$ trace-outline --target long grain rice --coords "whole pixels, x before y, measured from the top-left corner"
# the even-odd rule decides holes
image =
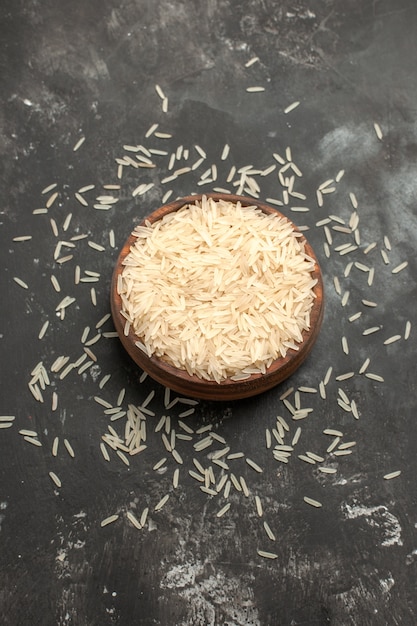
[[[376,135],[379,140],[382,140],[383,138],[383,134],[381,128],[379,124],[375,122],[374,124],[373,124]]]
[[[154,511],[158,511],[162,509],[167,502],[170,496],[171,495],[167,494],[155,505],[154,510]]]
[[[278,554],[263,550],[259,549],[257,551],[258,555],[264,558],[270,559],[273,560],[278,558]]]
[[[392,271],[392,274],[397,274],[408,266],[408,261],[405,261],[395,267]]]
[[[73,148],[74,153],[75,152],[82,146],[85,141],[85,136],[82,136],[76,143]]]
[[[335,380],[340,381],[347,380],[353,377],[356,374],[353,372],[347,372],[347,373],[339,375],[335,377]]]
[[[314,459],[309,456],[302,454],[301,454],[297,456],[299,459],[309,464],[314,464],[316,463],[315,459]]]
[[[262,517],[263,515],[263,509],[261,500],[259,496],[257,494],[255,497],[255,501],[257,513],[259,517]]]
[[[247,326],[247,321],[249,320],[245,320],[244,324]],[[147,338],[145,336],[145,341],[146,343]],[[134,317],[134,315],[130,315],[130,317]],[[204,323],[204,319],[203,317],[202,323]],[[192,338],[194,342],[194,346],[195,344],[194,338]],[[200,301],[200,306],[202,306],[201,302]],[[140,329],[139,328],[138,335],[140,331]],[[126,268],[129,269],[129,266]],[[175,316],[177,315],[175,312]],[[148,344],[149,346],[149,342],[147,342]],[[150,349],[148,346],[148,350]],[[145,343],[144,345],[145,348]],[[137,304],[136,302],[135,304]],[[193,369],[192,371],[194,371]],[[195,348],[194,349],[195,351]],[[178,358],[177,359],[178,361]]]
[[[175,489],[178,487],[179,483],[179,468],[177,468],[174,470],[172,482],[173,484],[173,488]]]
[[[13,279],[16,283],[17,284],[24,289],[28,289],[29,288],[26,282],[25,282],[21,279],[18,277],[13,277]]]
[[[49,320],[46,320],[42,326],[40,331],[37,338],[42,339],[45,335],[49,325]]]
[[[297,428],[291,442],[291,446],[294,447],[298,442],[300,438],[302,430],[301,427],[297,427]]]
[[[366,336],[372,334],[381,330],[382,328],[382,326],[375,326],[365,329],[362,333],[362,335]]]
[[[37,439],[33,437],[25,435],[23,438],[26,442],[30,443],[33,445],[40,447],[42,447],[42,443]]]
[[[384,341],[384,345],[388,345],[393,343],[401,339],[402,337],[401,335],[397,334],[398,335],[394,335],[388,338]]]
[[[268,537],[271,541],[276,541],[276,539],[275,535],[266,520],[264,520],[263,525],[266,533]]]
[[[246,456],[245,460],[248,465],[257,472],[260,473],[264,472],[263,471],[263,469],[255,462],[251,459],[247,457]]]
[[[384,382],[384,378],[381,376],[377,374],[368,372],[365,372],[365,376],[370,379],[379,382]]]
[[[45,204],[45,207],[48,209],[52,206],[58,197],[58,192],[54,192],[48,199]]]
[[[72,446],[68,440],[69,439],[64,438],[64,445],[69,455],[73,458],[75,457],[75,454],[73,449]]]
[[[383,478],[386,480],[390,480],[395,478],[401,475],[401,470],[397,470],[395,471],[394,471],[384,475]]]
[[[216,513],[216,517],[222,517],[230,508],[232,503],[228,502]]]
[[[288,114],[300,105],[300,102],[298,101],[296,101],[286,107],[284,110],[284,114]]]
[[[114,514],[104,519],[100,522],[100,526],[103,527],[104,527],[109,524],[114,523],[119,517],[119,515],[118,514]]]
[[[56,436],[54,439],[52,447],[52,451],[51,451],[53,456],[56,457],[58,452],[59,442],[59,437]]]
[[[51,191],[57,187],[57,183],[53,183],[45,187],[41,192],[41,194],[44,195]]]
[[[341,440],[341,438],[340,436],[336,436],[335,438],[325,451],[330,454],[331,453],[336,449],[339,444]]]
[[[325,429],[324,431],[323,429],[323,434],[336,437],[343,437],[343,432],[340,431],[335,429]]]
[[[318,501],[307,496],[304,496],[303,501],[312,506],[317,508],[321,508],[323,504]]]
[[[58,476],[52,470],[51,472],[50,470],[49,475],[51,479],[58,488],[62,487],[62,483]]]
[[[134,515],[131,511],[127,511],[126,514],[127,519],[131,522],[133,526],[139,530],[143,528],[142,527],[139,521]]]

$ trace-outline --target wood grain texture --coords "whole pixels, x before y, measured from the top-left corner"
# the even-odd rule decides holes
[[[254,374],[242,381],[225,380],[220,383],[203,380],[175,367],[156,357],[149,357],[135,345],[138,338],[131,328],[127,337],[124,333],[125,320],[121,314],[121,299],[117,291],[117,279],[123,268],[123,262],[136,240],[135,235],[130,235],[123,246],[116,263],[112,278],[111,293],[111,310],[116,330],[124,347],[132,359],[155,380],[181,394],[201,399],[225,401],[247,398],[261,393],[279,384],[293,374],[309,355],[319,334],[324,314],[324,294],[321,270],[313,249],[302,234],[306,253],[315,260],[315,268],[311,276],[318,281],[314,288],[315,298],[310,317],[310,328],[302,332],[303,340],[298,350],[288,350],[286,357],[275,360],[265,374]],[[182,198],[158,208],[142,221],[141,225],[145,225],[145,220],[153,223],[161,219],[166,215],[179,209],[185,205],[201,200],[201,194]],[[264,203],[246,197],[214,193],[205,194],[216,200],[224,199],[233,202],[240,202],[244,206],[251,206],[255,205],[267,214],[275,214],[289,220],[274,208]],[[292,223],[294,230],[298,231],[297,227]]]

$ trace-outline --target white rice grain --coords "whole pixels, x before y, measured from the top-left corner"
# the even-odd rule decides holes
[[[302,454],[298,455],[298,458],[304,462],[310,464],[314,464],[316,463],[315,459],[312,458],[306,454]]]
[[[131,511],[127,511],[126,514],[127,519],[130,521],[133,526],[139,530],[142,529],[142,526],[141,526],[139,521],[134,515]]]
[[[44,322],[38,335],[38,339],[40,339],[41,340],[45,335],[49,325],[49,320],[48,320]]]
[[[76,143],[73,148],[74,153],[75,152],[82,146],[85,141],[85,136],[82,136]]]
[[[159,125],[158,123],[153,123],[155,124],[152,124],[145,134],[145,138],[149,138],[157,129]]]
[[[170,496],[171,495],[167,494],[155,505],[154,510],[154,511],[158,511],[162,509],[167,502]]]
[[[257,551],[258,555],[264,558],[270,559],[273,560],[278,558],[278,554],[263,550],[259,549]]]
[[[100,449],[103,456],[106,461],[108,462],[110,461],[110,457],[108,453],[107,449],[104,443],[102,442],[100,442]]]
[[[323,434],[336,437],[343,437],[343,432],[340,431],[335,429],[325,429],[324,431],[323,429]]]
[[[341,436],[336,436],[330,445],[327,447],[326,452],[329,454],[333,452],[337,447],[339,444],[341,440]]]
[[[69,439],[64,438],[64,445],[69,455],[73,458],[75,457],[75,453],[72,447],[72,446],[68,440]]]
[[[23,242],[28,241],[32,239],[32,235],[21,235],[23,236],[18,236],[13,238],[12,241],[17,242]]]
[[[245,460],[248,465],[257,472],[260,473],[264,472],[263,471],[263,469],[255,462],[251,459],[247,457],[246,456]]]
[[[350,449],[345,450],[343,449],[338,449],[333,452],[334,457],[335,456],[346,456],[352,454],[352,450]]]
[[[48,193],[57,187],[57,183],[53,183],[45,187],[41,192],[41,194],[44,195]]]
[[[56,457],[58,452],[59,442],[59,437],[56,436],[54,439],[51,452],[54,457]]]
[[[383,134],[380,126],[376,121],[373,125],[376,135],[379,140],[382,140],[383,138]]]
[[[385,250],[381,249],[380,252],[381,255],[383,260],[386,265],[390,264],[390,261],[387,252]]]
[[[53,286],[56,292],[59,293],[61,290],[61,288],[57,278],[53,275],[51,275],[50,279]]]
[[[25,282],[21,279],[18,277],[13,277],[13,279],[16,283],[17,284],[24,289],[28,289],[29,288],[26,282]]]
[[[390,480],[395,478],[401,475],[401,470],[397,470],[392,472],[391,472],[384,475],[383,478],[386,480]]]
[[[87,201],[79,192],[75,192],[75,197],[79,203],[83,206],[87,207],[88,206],[88,202]]]
[[[307,496],[304,496],[303,500],[308,504],[311,506],[318,508],[321,508],[323,504],[318,501]]]
[[[172,480],[173,488],[175,489],[178,487],[179,483],[179,468],[176,468],[174,471]]]
[[[353,377],[354,377],[355,373],[353,372],[347,372],[347,373],[339,375],[335,377],[335,380],[340,381],[347,380]]]
[[[216,517],[220,518],[221,517],[230,509],[232,503],[228,502],[216,513]]]
[[[22,438],[27,442],[38,447],[42,447],[42,443],[37,439],[31,436],[26,435]]]
[[[58,476],[52,470],[51,472],[50,470],[49,475],[51,479],[58,488],[62,487],[62,483]]]
[[[118,514],[114,514],[104,519],[100,522],[100,526],[103,527],[107,526],[107,525],[116,522],[119,517],[119,515]]]
[[[408,266],[408,261],[405,261],[395,267],[392,271],[392,274],[397,274]]]
[[[48,199],[45,204],[45,207],[48,209],[52,206],[58,197],[58,192],[54,192]]]
[[[384,382],[384,378],[381,376],[380,375],[368,372],[365,372],[365,376],[370,379],[379,382]]]
[[[262,517],[263,515],[263,509],[261,500],[259,496],[257,494],[255,497],[255,501],[257,513],[259,517]]]
[[[382,328],[382,326],[375,326],[365,329],[362,333],[362,335],[365,336],[372,334],[381,330]]]
[[[284,114],[288,114],[300,105],[300,101],[294,101],[293,103],[287,106],[284,110]]]
[[[401,335],[397,334],[398,335],[394,335],[388,338],[384,341],[384,345],[388,345],[393,343],[401,339],[402,337]]]
[[[225,144],[221,155],[221,159],[222,161],[226,160],[229,155],[230,151],[230,146],[229,144]]]
[[[255,64],[255,63],[259,61],[259,57],[257,56],[250,58],[245,64],[245,67],[248,68]]]

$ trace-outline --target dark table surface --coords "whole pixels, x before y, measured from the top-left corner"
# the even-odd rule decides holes
[[[1,4],[0,180],[2,295],[1,333],[0,526],[0,612],[2,625],[306,625],[414,625],[417,621],[416,394],[415,326],[416,322],[417,6],[413,0],[209,0],[43,1],[4,0]],[[123,350],[108,318],[111,273],[120,248],[135,224],[165,199],[219,189],[239,190],[240,173],[228,176],[232,167],[252,166],[248,174],[259,186],[258,198],[283,201],[280,210],[301,226],[320,259],[325,281],[326,307],[322,331],[310,357],[289,380],[265,394],[241,402],[169,403],[162,386],[144,377]],[[128,407],[146,405],[147,447],[135,455],[122,457],[106,443],[113,429],[124,443]],[[230,494],[207,495],[194,475],[211,466],[216,487],[225,473],[231,482]],[[273,458],[277,416],[284,442],[292,447],[286,463]],[[286,197],[282,169],[274,154],[292,162],[295,195]],[[173,429],[182,463],[165,448],[163,433],[171,440]],[[138,155],[149,158],[157,167],[133,167]],[[146,507],[150,510],[143,528],[135,528],[131,515],[140,520]],[[202,163],[166,182],[175,170],[195,165],[204,152]],[[212,454],[227,447],[221,468]],[[200,450],[197,443],[212,432],[208,447]],[[109,194],[118,200],[113,205],[96,199]],[[305,497],[319,501],[322,507],[310,506]],[[232,505],[223,515],[217,515],[227,501]],[[246,462],[247,457],[259,465],[260,473]],[[113,515],[118,517],[103,527],[100,522]],[[168,493],[169,499],[159,511],[157,505]],[[340,431],[340,440],[323,431]],[[178,487],[172,480],[179,468]],[[179,417],[193,407],[193,415]]]

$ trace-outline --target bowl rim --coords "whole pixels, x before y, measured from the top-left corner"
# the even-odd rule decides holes
[[[324,288],[321,268],[315,252],[305,236],[293,222],[276,208],[258,199],[238,195],[209,192],[182,197],[159,207],[144,217],[135,227],[144,226],[147,222],[154,223],[170,213],[201,200],[204,196],[218,201],[223,200],[236,203],[240,202],[244,206],[255,206],[268,214],[273,214],[286,219],[304,242],[306,254],[314,260],[315,266],[310,275],[318,281],[313,288],[315,296],[310,313],[310,328],[302,331],[302,339],[297,350],[289,349],[285,357],[276,358],[265,373],[257,373],[240,380],[225,379],[219,382],[203,379],[195,375],[190,375],[186,370],[182,370],[154,355],[150,357],[134,344],[140,339],[130,327],[128,335],[124,334],[125,319],[121,314],[122,302],[117,290],[118,276],[123,268],[123,262],[136,240],[133,229],[120,250],[113,272],[111,284],[111,311],[115,327],[122,344],[136,364],[158,382],[174,390],[196,397],[208,399],[235,399],[247,397],[260,393],[275,386],[290,376],[301,364],[311,351],[321,328],[324,312]]]

